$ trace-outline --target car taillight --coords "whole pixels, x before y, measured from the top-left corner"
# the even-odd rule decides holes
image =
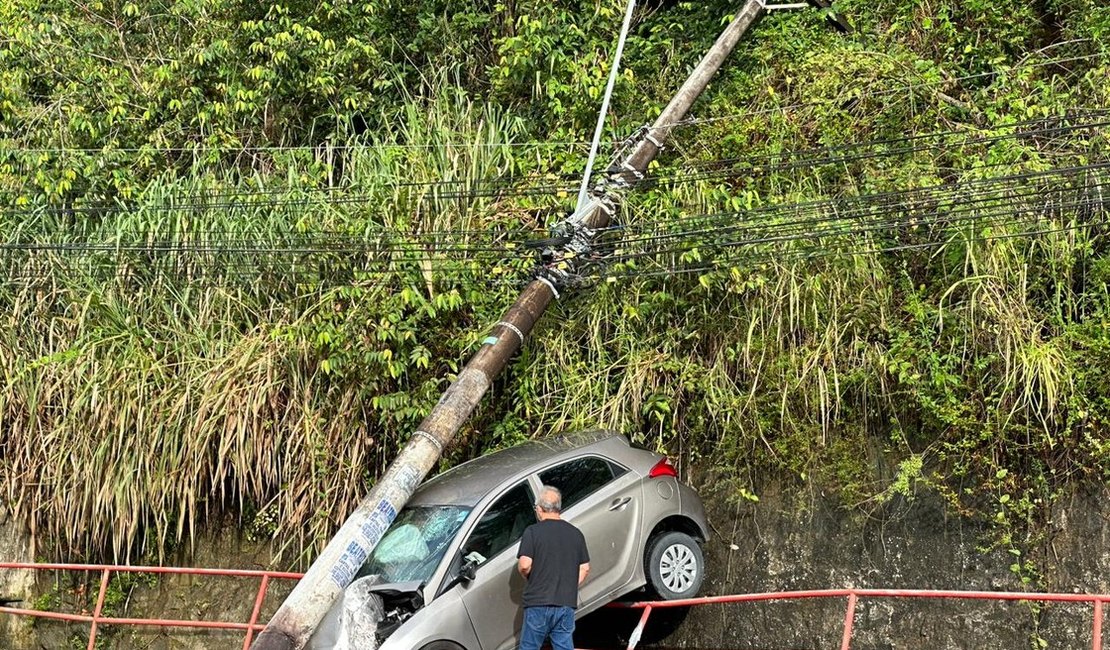
[[[669,458],[664,457],[650,469],[648,476],[651,478],[666,477],[666,476],[677,477],[677,473],[676,469],[671,462]]]

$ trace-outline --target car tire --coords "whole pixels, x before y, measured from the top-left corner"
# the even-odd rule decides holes
[[[703,553],[697,541],[685,533],[673,531],[654,536],[648,543],[645,554],[645,570],[650,590],[663,600],[674,600],[696,597],[705,578],[705,565]]]
[[[463,647],[453,642],[440,640],[432,642],[422,647],[421,650],[464,650]]]

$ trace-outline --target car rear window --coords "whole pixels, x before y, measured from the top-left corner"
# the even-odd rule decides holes
[[[562,492],[562,506],[565,511],[606,484],[627,472],[627,469],[609,461],[598,457],[585,457],[569,461],[540,473],[539,476],[543,484],[554,486]]]

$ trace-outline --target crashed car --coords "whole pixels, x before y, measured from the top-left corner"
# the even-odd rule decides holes
[[[381,650],[506,650],[517,647],[522,618],[521,597],[525,582],[516,569],[518,543],[526,527],[537,521],[533,504],[542,485],[553,485],[563,492],[563,517],[582,530],[590,552],[591,573],[581,588],[577,618],[636,590],[645,589],[649,598],[676,599],[696,596],[706,573],[700,544],[708,540],[709,530],[699,495],[678,480],[675,468],[665,456],[631,445],[623,435],[599,431],[529,442],[466,462],[422,484],[391,525],[338,603],[327,613],[307,647],[316,650],[377,647]]]

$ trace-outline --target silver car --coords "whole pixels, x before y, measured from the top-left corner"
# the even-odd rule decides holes
[[[708,540],[709,531],[701,500],[693,490],[680,482],[670,461],[659,454],[632,446],[624,436],[608,431],[593,431],[547,440],[529,442],[466,462],[422,484],[392,524],[358,575],[377,576],[367,590],[380,597],[385,608],[375,632],[380,650],[506,650],[517,647],[522,618],[521,597],[525,581],[516,570],[518,542],[526,527],[535,522],[534,499],[542,484],[554,485],[563,492],[563,517],[582,529],[589,549],[591,573],[580,589],[578,617],[645,586],[652,597],[675,599],[696,596],[706,572],[700,544]],[[320,650],[343,646],[340,620],[355,607],[362,607],[349,590],[324,619],[307,647]]]

